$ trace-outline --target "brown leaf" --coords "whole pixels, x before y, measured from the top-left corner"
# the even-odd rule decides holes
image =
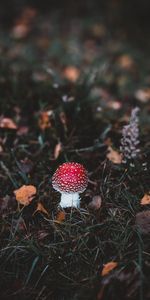
[[[108,147],[109,152],[106,156],[109,160],[116,164],[121,164],[122,160],[122,155],[117,151],[112,149],[111,145],[110,147]]]
[[[65,222],[65,218],[66,216],[64,211],[59,211],[56,217],[56,221],[59,223],[63,222],[64,220]]]
[[[112,262],[107,262],[109,263],[105,264],[102,270],[101,275],[104,276],[110,273],[110,271],[111,271],[115,268],[117,267],[118,263],[116,262],[110,261]]]
[[[141,205],[146,205],[150,204],[150,194],[145,194],[141,200],[141,202],[140,200]]]
[[[62,150],[62,145],[63,144],[59,143],[55,146],[54,153],[54,157],[56,160],[59,156]]]
[[[47,215],[48,217],[49,215],[48,211],[44,208],[44,207],[41,202],[38,202],[37,207],[34,213],[32,214],[35,214],[37,212],[41,212]]]
[[[90,209],[97,210],[101,207],[102,200],[100,196],[99,195],[95,195],[97,196],[94,196],[92,200],[89,204],[88,206]]]
[[[67,67],[66,67],[63,74],[65,78],[74,83],[75,82],[76,82],[80,75],[80,72],[78,68],[74,66],[69,66]]]
[[[33,199],[36,193],[36,191],[37,191],[35,186],[31,185],[24,185],[18,189],[14,191],[15,197],[16,195],[16,200],[21,204],[25,206],[29,205],[30,203]]]
[[[12,119],[8,118],[2,118],[4,117],[0,118],[0,128],[16,129],[17,129],[17,126]]]
[[[150,232],[150,210],[146,211],[140,212],[136,214],[136,219],[135,224],[138,225],[138,226],[143,234],[149,234]]]

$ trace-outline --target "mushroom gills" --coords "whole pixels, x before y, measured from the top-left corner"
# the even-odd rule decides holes
[[[61,198],[60,205],[62,208],[69,207],[74,207],[79,208],[80,204],[80,200],[79,193],[61,193]]]

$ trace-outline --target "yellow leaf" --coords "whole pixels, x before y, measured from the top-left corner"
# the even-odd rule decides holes
[[[145,194],[141,200],[140,204],[141,202],[141,205],[146,205],[150,204],[150,194]]]
[[[65,219],[65,212],[63,211],[59,211],[56,217],[56,221],[59,223],[63,222]]]
[[[110,261],[112,262],[109,262],[103,266],[102,272],[101,275],[104,276],[106,275],[115,268],[117,267],[118,263],[116,262]]]
[[[121,164],[122,160],[122,155],[118,152],[117,151],[112,149],[112,147],[108,147],[109,152],[108,153],[106,157],[111,161],[116,164]]]
[[[30,203],[33,199],[36,193],[36,191],[37,191],[35,186],[31,185],[24,185],[18,189],[14,191],[15,197],[16,195],[16,200],[21,204],[25,206],[29,205]]]
[[[39,211],[47,215],[48,217],[49,215],[49,214],[47,210],[46,210],[42,204],[43,203],[38,202],[37,207],[34,213],[34,214]]]

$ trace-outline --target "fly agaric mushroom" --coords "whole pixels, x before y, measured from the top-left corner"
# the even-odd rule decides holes
[[[68,162],[61,165],[60,165],[54,174],[52,178],[52,182],[53,188],[61,193],[61,200],[60,204],[61,208],[74,206],[75,207],[79,207],[80,199],[79,194],[83,192],[86,188],[88,183],[88,177],[86,169],[81,164],[73,162]]]

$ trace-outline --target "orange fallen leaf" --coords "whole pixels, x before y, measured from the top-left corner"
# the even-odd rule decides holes
[[[121,164],[122,160],[122,156],[121,153],[117,152],[119,151],[113,150],[111,146],[109,146],[108,149],[109,151],[107,155],[106,156],[109,160],[116,164]]]
[[[145,194],[141,200],[141,202],[140,200],[141,205],[146,205],[150,204],[150,194]]]
[[[76,82],[80,75],[80,72],[78,68],[74,66],[69,66],[67,67],[66,67],[63,73],[64,77],[70,81],[72,82]]]
[[[31,185],[24,185],[22,186],[18,189],[14,191],[15,197],[16,195],[16,200],[21,204],[25,206],[29,205],[33,199],[36,193],[36,191],[37,191],[35,186]]]
[[[0,118],[0,128],[16,129],[17,129],[17,126],[12,119],[8,118]]]
[[[62,145],[63,144],[59,143],[55,146],[54,153],[54,158],[57,159],[58,158],[60,153],[61,153],[62,149]]]
[[[36,212],[41,212],[47,215],[48,217],[49,215],[48,211],[44,208],[44,207],[41,202],[38,202],[37,207],[34,213],[33,212],[33,216]]]
[[[110,261],[112,262],[107,262],[109,263],[105,264],[102,270],[101,275],[104,276],[110,273],[110,271],[111,271],[115,268],[117,267],[118,263],[116,262]]]
[[[63,211],[59,211],[56,217],[56,221],[59,223],[63,222],[64,221],[66,216],[65,217],[65,212]]]

